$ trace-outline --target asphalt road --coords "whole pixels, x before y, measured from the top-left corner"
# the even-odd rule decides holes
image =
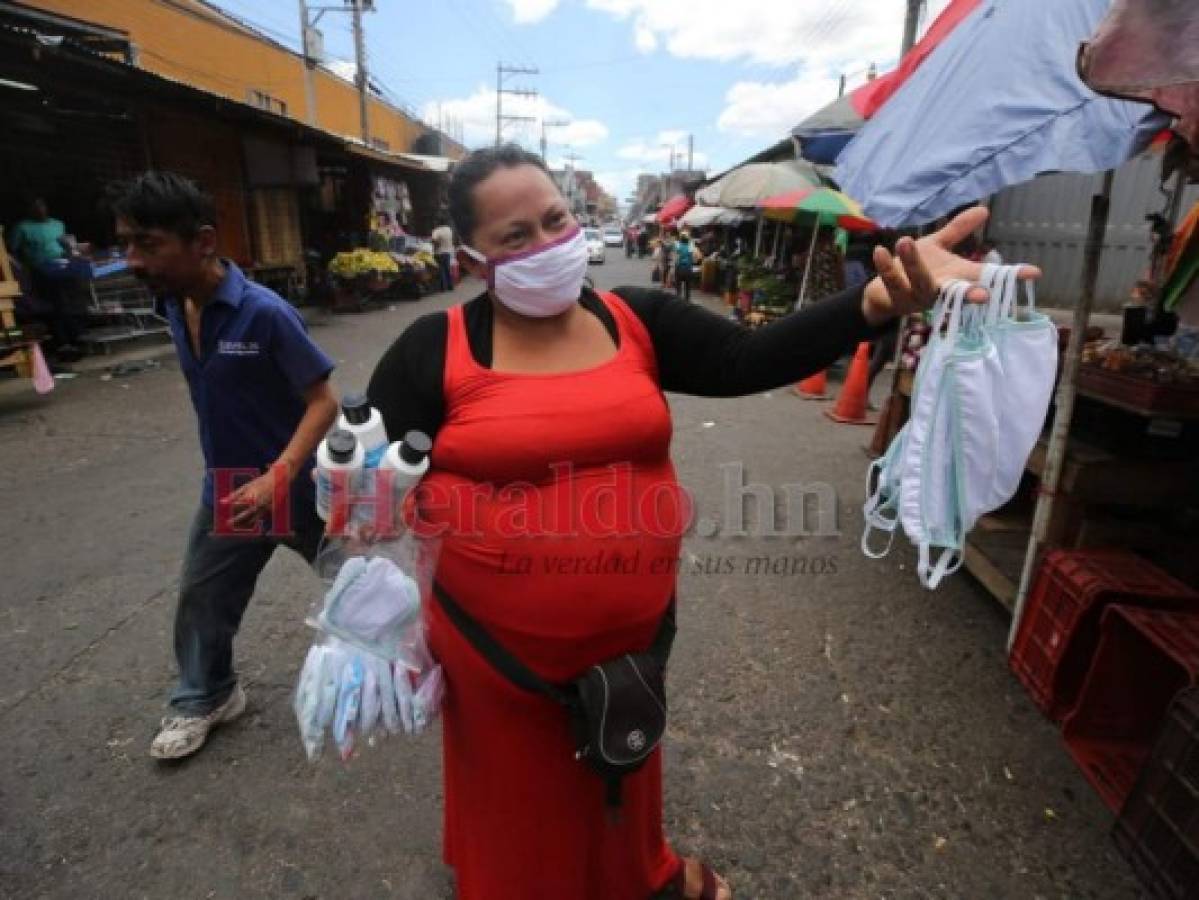
[[[680,631],[669,679],[673,717],[666,746],[666,825],[679,851],[705,857],[734,884],[738,900],[821,897],[1111,898],[1136,896],[1135,882],[1107,838],[1111,819],[1004,664],[1007,616],[963,573],[932,594],[918,587],[907,548],[878,563],[858,551],[867,429],[830,424],[817,405],[780,390],[733,401],[672,396],[675,464],[707,524],[687,538],[680,579]],[[250,712],[182,765],[157,765],[146,754],[173,677],[170,630],[181,548],[199,490],[201,465],[192,412],[178,368],[170,358],[160,370],[106,381],[94,373],[64,383],[47,399],[11,389],[0,395],[0,482],[4,498],[0,656],[8,662],[0,696],[0,896],[30,898],[451,897],[452,881],[440,862],[440,754],[437,734],[370,747],[349,763],[305,761],[290,708],[290,694],[310,636],[300,621],[318,585],[299,558],[281,550],[265,571],[238,641],[239,666],[250,697]],[[763,486],[822,483],[835,493],[830,537],[734,537],[722,499],[730,463]],[[343,318],[313,315],[312,335],[338,360],[337,387],[361,388],[383,350],[415,316],[470,295],[476,284],[445,295]],[[649,282],[649,264],[614,252],[592,272],[599,286]],[[748,533],[761,517],[748,502]]]

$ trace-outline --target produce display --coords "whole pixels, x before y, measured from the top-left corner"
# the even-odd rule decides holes
[[[1157,383],[1193,387],[1199,386],[1199,355],[1192,354],[1189,358],[1172,346],[1158,347],[1146,345],[1127,347],[1114,342],[1093,342],[1085,345],[1082,356],[1083,364],[1097,367],[1103,370],[1140,378]]]
[[[390,253],[375,251],[364,248],[359,248],[352,251],[338,253],[330,262],[328,268],[330,274],[337,278],[350,279],[381,273],[395,273],[399,271],[399,265]]]

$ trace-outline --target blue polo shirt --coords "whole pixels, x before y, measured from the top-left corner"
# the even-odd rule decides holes
[[[246,278],[236,265],[224,259],[226,274],[201,313],[200,358],[195,357],[187,331],[182,299],[168,296],[162,302],[197,417],[200,441],[206,465],[202,502],[211,509],[214,502],[214,468],[247,468],[262,472],[276,461],[293,436],[307,408],[301,393],[333,371],[334,363],[311,341],[299,312],[272,291]],[[310,473],[314,462],[311,458],[291,483],[292,502],[313,507],[314,488]]]

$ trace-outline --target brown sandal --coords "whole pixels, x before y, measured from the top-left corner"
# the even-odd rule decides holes
[[[701,861],[684,859],[674,880],[674,887],[677,897],[681,900],[717,900],[719,889],[728,886],[710,867]],[[693,862],[699,866],[701,874],[701,889],[698,895],[690,896],[686,894],[686,880],[688,862]]]

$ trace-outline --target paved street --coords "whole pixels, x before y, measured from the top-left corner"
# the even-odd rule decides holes
[[[748,480],[767,485],[826,482],[836,489],[839,536],[810,539],[689,535],[680,582],[680,631],[670,674],[672,720],[666,751],[668,832],[680,851],[705,857],[733,883],[738,900],[821,897],[1112,898],[1136,896],[1132,875],[1109,843],[1110,816],[1068,759],[1055,729],[1037,713],[1004,664],[1007,616],[963,573],[932,594],[918,587],[907,547],[876,563],[858,551],[867,429],[832,425],[817,405],[777,391],[734,401],[673,397],[676,464],[703,517],[719,516],[722,464],[742,462]],[[300,620],[319,586],[298,557],[281,550],[264,573],[238,642],[239,666],[250,697],[250,711],[189,762],[158,766],[146,754],[174,673],[169,639],[180,552],[199,490],[201,462],[187,390],[172,357],[159,370],[105,381],[96,373],[61,383],[49,400],[16,391],[0,395],[0,481],[5,499],[0,652],[8,663],[0,694],[0,896],[25,898],[452,897],[451,879],[440,863],[440,755],[437,735],[385,742],[344,765],[330,758],[310,765],[303,756],[290,705],[292,686],[311,636]],[[337,388],[362,388],[380,354],[412,319],[479,289],[475,282],[456,293],[351,316],[311,315],[314,338],[338,360]],[[592,270],[600,286],[649,282],[649,264],[609,252],[609,262]]]

